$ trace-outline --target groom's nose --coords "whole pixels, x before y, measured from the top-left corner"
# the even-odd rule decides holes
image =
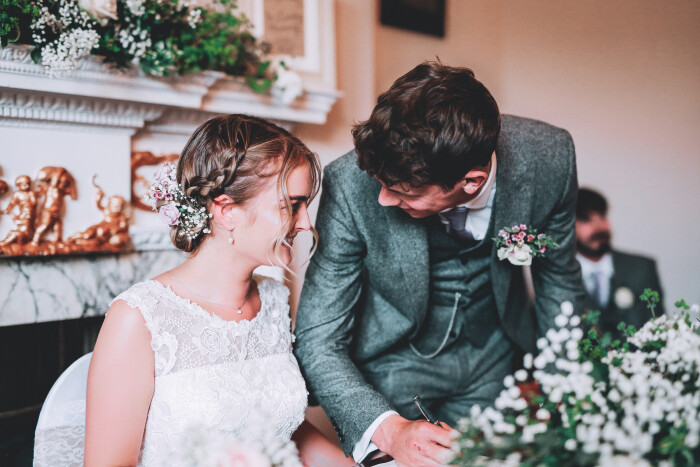
[[[401,203],[397,196],[390,191],[383,187],[382,187],[379,194],[378,199],[379,204],[386,207],[396,206]]]

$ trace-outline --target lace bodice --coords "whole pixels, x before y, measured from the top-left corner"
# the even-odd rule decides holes
[[[260,279],[258,285],[262,304],[260,312],[252,319],[238,322],[228,321],[209,313],[198,305],[177,295],[169,288],[156,281],[146,281],[137,284],[115,298],[140,311],[151,334],[151,346],[154,352],[155,370],[154,392],[147,419],[141,455],[141,465],[177,465],[178,452],[191,430],[211,430],[244,440],[260,437],[262,426],[287,440],[303,420],[307,401],[307,392],[296,361],[291,352],[292,339],[287,288],[272,279]],[[35,444],[35,465],[57,465],[52,462],[44,462],[38,457],[40,432],[38,428]]]

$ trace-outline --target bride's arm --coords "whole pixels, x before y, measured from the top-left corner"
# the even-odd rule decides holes
[[[88,376],[87,395],[85,448],[85,465],[137,465],[148,411],[154,388],[154,356],[150,343],[151,337],[139,310],[128,306],[125,301],[117,301],[111,307],[100,331],[92,357]]]
[[[356,463],[350,458],[346,458],[342,450],[328,439],[308,421],[304,421],[292,436],[293,441],[295,442],[298,448],[301,460],[305,466],[314,467],[337,466],[352,466]]]

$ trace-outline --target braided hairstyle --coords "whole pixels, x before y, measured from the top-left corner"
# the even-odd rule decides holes
[[[183,192],[208,211],[215,198],[223,194],[228,195],[234,204],[244,206],[259,195],[277,176],[277,185],[286,205],[286,213],[292,212],[287,187],[287,180],[293,169],[302,164],[309,163],[312,174],[312,192],[309,201],[318,193],[321,175],[320,165],[316,154],[312,152],[297,138],[284,129],[268,121],[255,117],[239,114],[212,118],[197,128],[185,146],[178,161],[176,178]],[[180,225],[172,226],[170,235],[173,243],[177,248],[189,253],[196,253],[206,235],[201,231],[209,228],[208,221],[193,235],[187,236]],[[292,218],[283,216],[275,244],[271,246],[271,252],[279,259],[279,251],[291,226]],[[313,236],[317,238],[316,232],[312,229]]]

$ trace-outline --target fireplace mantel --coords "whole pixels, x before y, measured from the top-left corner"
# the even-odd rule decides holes
[[[30,57],[31,47],[11,45],[0,50],[0,117],[4,120],[22,119],[141,128],[169,108],[203,114],[245,113],[275,120],[289,126],[301,123],[325,123],[327,114],[339,95],[334,89],[307,88],[303,95],[289,106],[275,101],[269,93],[259,94],[251,90],[243,80],[217,72],[201,72],[194,75],[157,78],[146,76],[135,70],[114,70],[94,56],[81,61],[76,70],[59,77],[51,77],[43,66],[34,63]],[[124,120],[104,121],[96,118],[97,114],[130,115]],[[42,107],[45,111],[33,111]]]

